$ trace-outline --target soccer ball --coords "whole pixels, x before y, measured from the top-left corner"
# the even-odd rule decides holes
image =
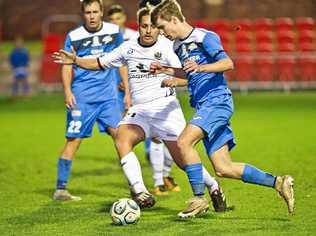
[[[126,198],[122,198],[115,202],[113,204],[110,210],[110,214],[113,222],[116,225],[122,225],[133,224],[137,222],[139,220],[140,216],[140,209],[136,202],[134,200]]]

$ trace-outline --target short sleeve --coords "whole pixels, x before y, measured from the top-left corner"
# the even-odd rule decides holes
[[[99,65],[103,68],[118,67],[124,66],[126,63],[124,58],[123,49],[123,45],[119,46],[119,47],[108,53],[103,54],[102,56],[98,58]]]
[[[168,56],[168,62],[170,67],[177,68],[182,68],[182,65],[178,57],[173,51],[174,50],[170,50]]]
[[[69,35],[69,33],[66,37],[64,44],[64,50],[70,52],[71,52],[71,40]]]
[[[204,37],[203,42],[203,46],[207,53],[213,58],[217,61],[223,59],[228,58],[228,56],[224,50],[220,40],[220,37],[215,33],[208,32]]]
[[[122,30],[120,30],[117,36],[117,41],[116,39],[117,46],[116,44],[117,47],[121,45],[124,41],[123,35],[121,31]]]

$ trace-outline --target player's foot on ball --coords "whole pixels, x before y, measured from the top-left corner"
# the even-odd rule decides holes
[[[279,194],[286,202],[288,207],[288,212],[293,214],[295,205],[294,192],[293,186],[294,186],[294,178],[288,175],[284,175],[286,176],[278,176],[275,184],[275,188]]]
[[[196,196],[197,197],[194,197],[186,203],[188,203],[188,204],[186,208],[177,215],[181,218],[185,218],[194,217],[201,214],[206,212],[209,208],[209,203],[204,197],[200,197]]]
[[[160,186],[156,186],[153,191],[153,194],[157,196],[164,196],[168,195],[168,189],[163,185],[158,185]]]
[[[177,185],[172,177],[168,176],[169,177],[164,177],[163,179],[165,187],[170,191],[175,192],[180,192],[181,190],[179,186]]]
[[[214,209],[217,212],[223,212],[227,210],[226,198],[224,194],[222,189],[219,187],[220,188],[215,190],[211,192],[210,191],[210,195]]]
[[[61,201],[80,201],[81,199],[80,197],[71,195],[68,191],[69,190],[63,189],[57,189],[54,194],[53,197],[54,200]]]
[[[141,192],[136,194],[132,192],[132,199],[138,204],[141,209],[146,208],[150,208],[154,206],[155,204],[155,200],[153,195],[147,192]]]

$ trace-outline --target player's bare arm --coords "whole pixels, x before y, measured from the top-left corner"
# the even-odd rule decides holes
[[[150,73],[155,74],[165,74],[180,78],[186,79],[186,77],[185,73],[182,68],[176,68],[165,66],[161,64],[158,62],[152,62],[150,66]]]
[[[82,68],[90,70],[100,70],[100,68],[102,68],[97,59],[93,58],[84,58],[76,56],[76,54],[74,51],[70,52],[63,50],[62,49],[57,52],[54,52],[52,56],[54,58],[54,62],[58,64],[69,65],[76,65]]]
[[[187,79],[178,78],[175,78],[171,79],[166,79],[162,81],[161,86],[162,87],[184,87],[186,86],[188,82]]]
[[[230,70],[232,70],[234,67],[232,60],[229,58],[225,58],[214,63],[201,65],[197,64],[195,61],[189,60],[185,61],[183,69],[186,73],[193,72],[198,72],[196,73],[202,72],[206,73],[210,72],[214,73],[219,72],[224,72]]]
[[[75,107],[76,103],[76,100],[74,94],[73,94],[71,89],[72,77],[72,66],[70,65],[63,65],[62,70],[62,80],[64,89],[65,103],[66,107],[70,109]]]
[[[125,66],[123,66],[119,68],[119,72],[122,79],[120,86],[122,86],[122,88],[125,94],[124,97],[125,110],[128,110],[131,105],[132,105],[130,91],[128,79],[128,68]]]

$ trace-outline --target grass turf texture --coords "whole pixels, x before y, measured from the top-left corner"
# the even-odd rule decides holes
[[[172,193],[166,197],[159,197],[156,206],[150,210],[143,210],[139,224],[125,227],[112,226],[108,211],[111,205],[117,198],[128,197],[129,193],[126,182],[120,167],[110,138],[95,132],[93,137],[84,141],[74,162],[69,187],[72,193],[83,197],[81,202],[65,203],[53,202],[51,199],[55,185],[57,157],[64,143],[63,137],[65,116],[62,95],[40,96],[13,102],[4,98],[0,99],[0,212],[0,235],[188,235],[302,235],[312,235],[316,229],[316,175],[315,171],[316,93],[296,93],[289,95],[274,93],[255,94],[245,96],[235,95],[236,111],[231,122],[237,139],[237,147],[232,152],[234,160],[247,162],[272,173],[293,175],[295,179],[296,200],[297,204],[295,215],[288,216],[285,204],[272,189],[252,185],[232,180],[221,180],[229,203],[235,206],[234,210],[223,214],[211,211],[198,219],[180,220],[175,216],[185,205],[185,201],[191,197],[191,191],[184,174],[174,167],[173,173],[182,189],[181,193]],[[148,186],[152,185],[151,170],[144,156],[143,145],[139,145],[136,150],[143,167],[143,174]],[[193,111],[188,107],[186,96],[180,96],[186,117],[191,117]],[[208,169],[212,168],[199,144],[198,149]]]

